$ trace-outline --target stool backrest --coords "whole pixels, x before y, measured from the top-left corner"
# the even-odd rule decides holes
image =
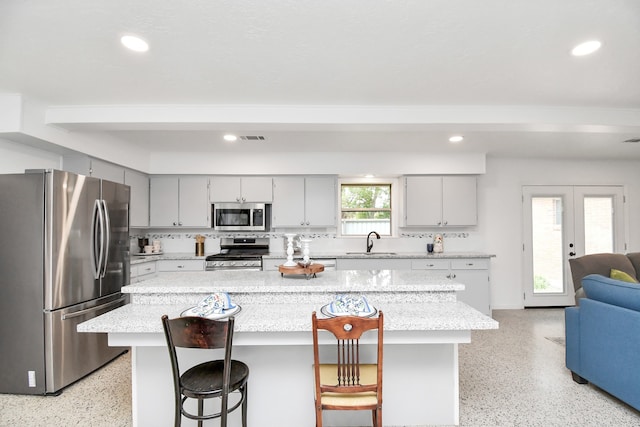
[[[312,315],[312,320],[314,347],[314,362],[317,392],[318,394],[322,392],[353,393],[368,391],[375,391],[381,399],[382,389],[383,328],[383,313],[379,312],[378,318],[364,318],[353,316],[341,316],[325,319],[318,319],[315,312]],[[377,374],[377,380],[375,384],[361,385],[360,380],[360,339],[364,332],[377,329],[377,350],[376,354]],[[321,384],[319,369],[322,362],[319,356],[318,330],[326,330],[332,333],[336,339],[336,355],[337,384]]]

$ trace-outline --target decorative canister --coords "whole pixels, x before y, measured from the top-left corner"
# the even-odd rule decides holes
[[[443,238],[441,234],[437,234],[434,236],[433,251],[436,253],[442,253],[443,251]]]

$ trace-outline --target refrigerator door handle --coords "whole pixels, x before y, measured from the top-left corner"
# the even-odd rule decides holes
[[[100,200],[95,200],[93,209],[92,222],[92,252],[91,260],[93,271],[94,279],[99,279],[102,269],[102,261],[104,248],[102,228],[103,219],[101,206],[100,204]]]
[[[111,242],[111,229],[110,218],[108,209],[107,204],[105,200],[101,200],[101,205],[103,213],[104,222],[103,223],[103,233],[104,239],[103,244],[103,248],[101,278],[102,278],[106,275],[107,267],[107,262],[109,258],[109,249]]]
[[[75,312],[67,314],[62,315],[62,320],[72,319],[73,318],[83,316],[88,313],[100,310],[114,306],[120,305],[127,298],[124,296],[111,302],[97,306],[85,309]]]

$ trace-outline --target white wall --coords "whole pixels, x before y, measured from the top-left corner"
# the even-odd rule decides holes
[[[522,185],[624,185],[627,200],[626,209],[628,221],[627,238],[628,252],[640,251],[640,162],[586,161],[508,159],[497,159],[487,158],[487,173],[479,178],[478,185],[479,221],[478,232],[484,240],[484,251],[497,255],[491,262],[492,305],[494,309],[523,308],[523,272]]]
[[[60,169],[62,165],[62,159],[61,155],[52,153],[51,152],[35,148],[3,139],[0,139],[0,173],[4,174],[13,173],[23,173],[25,169],[44,169],[53,168]]]
[[[628,222],[627,236],[628,252],[640,250],[640,162],[583,161],[510,159],[487,158],[485,174],[478,177],[478,226],[471,229],[450,231],[466,233],[464,238],[445,238],[445,251],[479,251],[497,255],[491,260],[492,304],[494,309],[523,308],[523,272],[522,185],[597,185],[602,184],[623,185],[627,196],[626,215]],[[20,173],[29,168],[61,168],[61,155],[6,140],[0,139],[0,173]],[[426,239],[410,238],[390,238],[374,242],[378,251],[423,251]],[[325,252],[337,247],[346,250],[362,250],[365,241],[361,239],[341,239],[323,238],[314,243],[316,250]],[[191,251],[193,247],[193,239],[189,238],[172,241],[167,249]],[[208,252],[216,249],[216,242],[208,239]],[[277,246],[280,241],[273,241],[273,247]]]

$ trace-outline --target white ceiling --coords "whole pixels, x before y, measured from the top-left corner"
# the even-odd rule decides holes
[[[525,157],[640,159],[640,144],[621,143],[640,134],[640,0],[424,0],[408,1],[368,0],[223,1],[207,0],[1,0],[0,5],[0,93],[20,93],[48,104],[47,123],[77,132],[105,132],[151,151],[385,151],[482,152],[488,156]],[[140,55],[126,50],[118,43],[122,34],[137,33],[150,43],[150,51]],[[575,44],[591,39],[600,39],[604,47],[592,56],[577,58],[568,53]],[[266,136],[266,141],[231,145],[220,140],[224,132]],[[463,144],[450,145],[447,136],[458,133],[466,135]]]

